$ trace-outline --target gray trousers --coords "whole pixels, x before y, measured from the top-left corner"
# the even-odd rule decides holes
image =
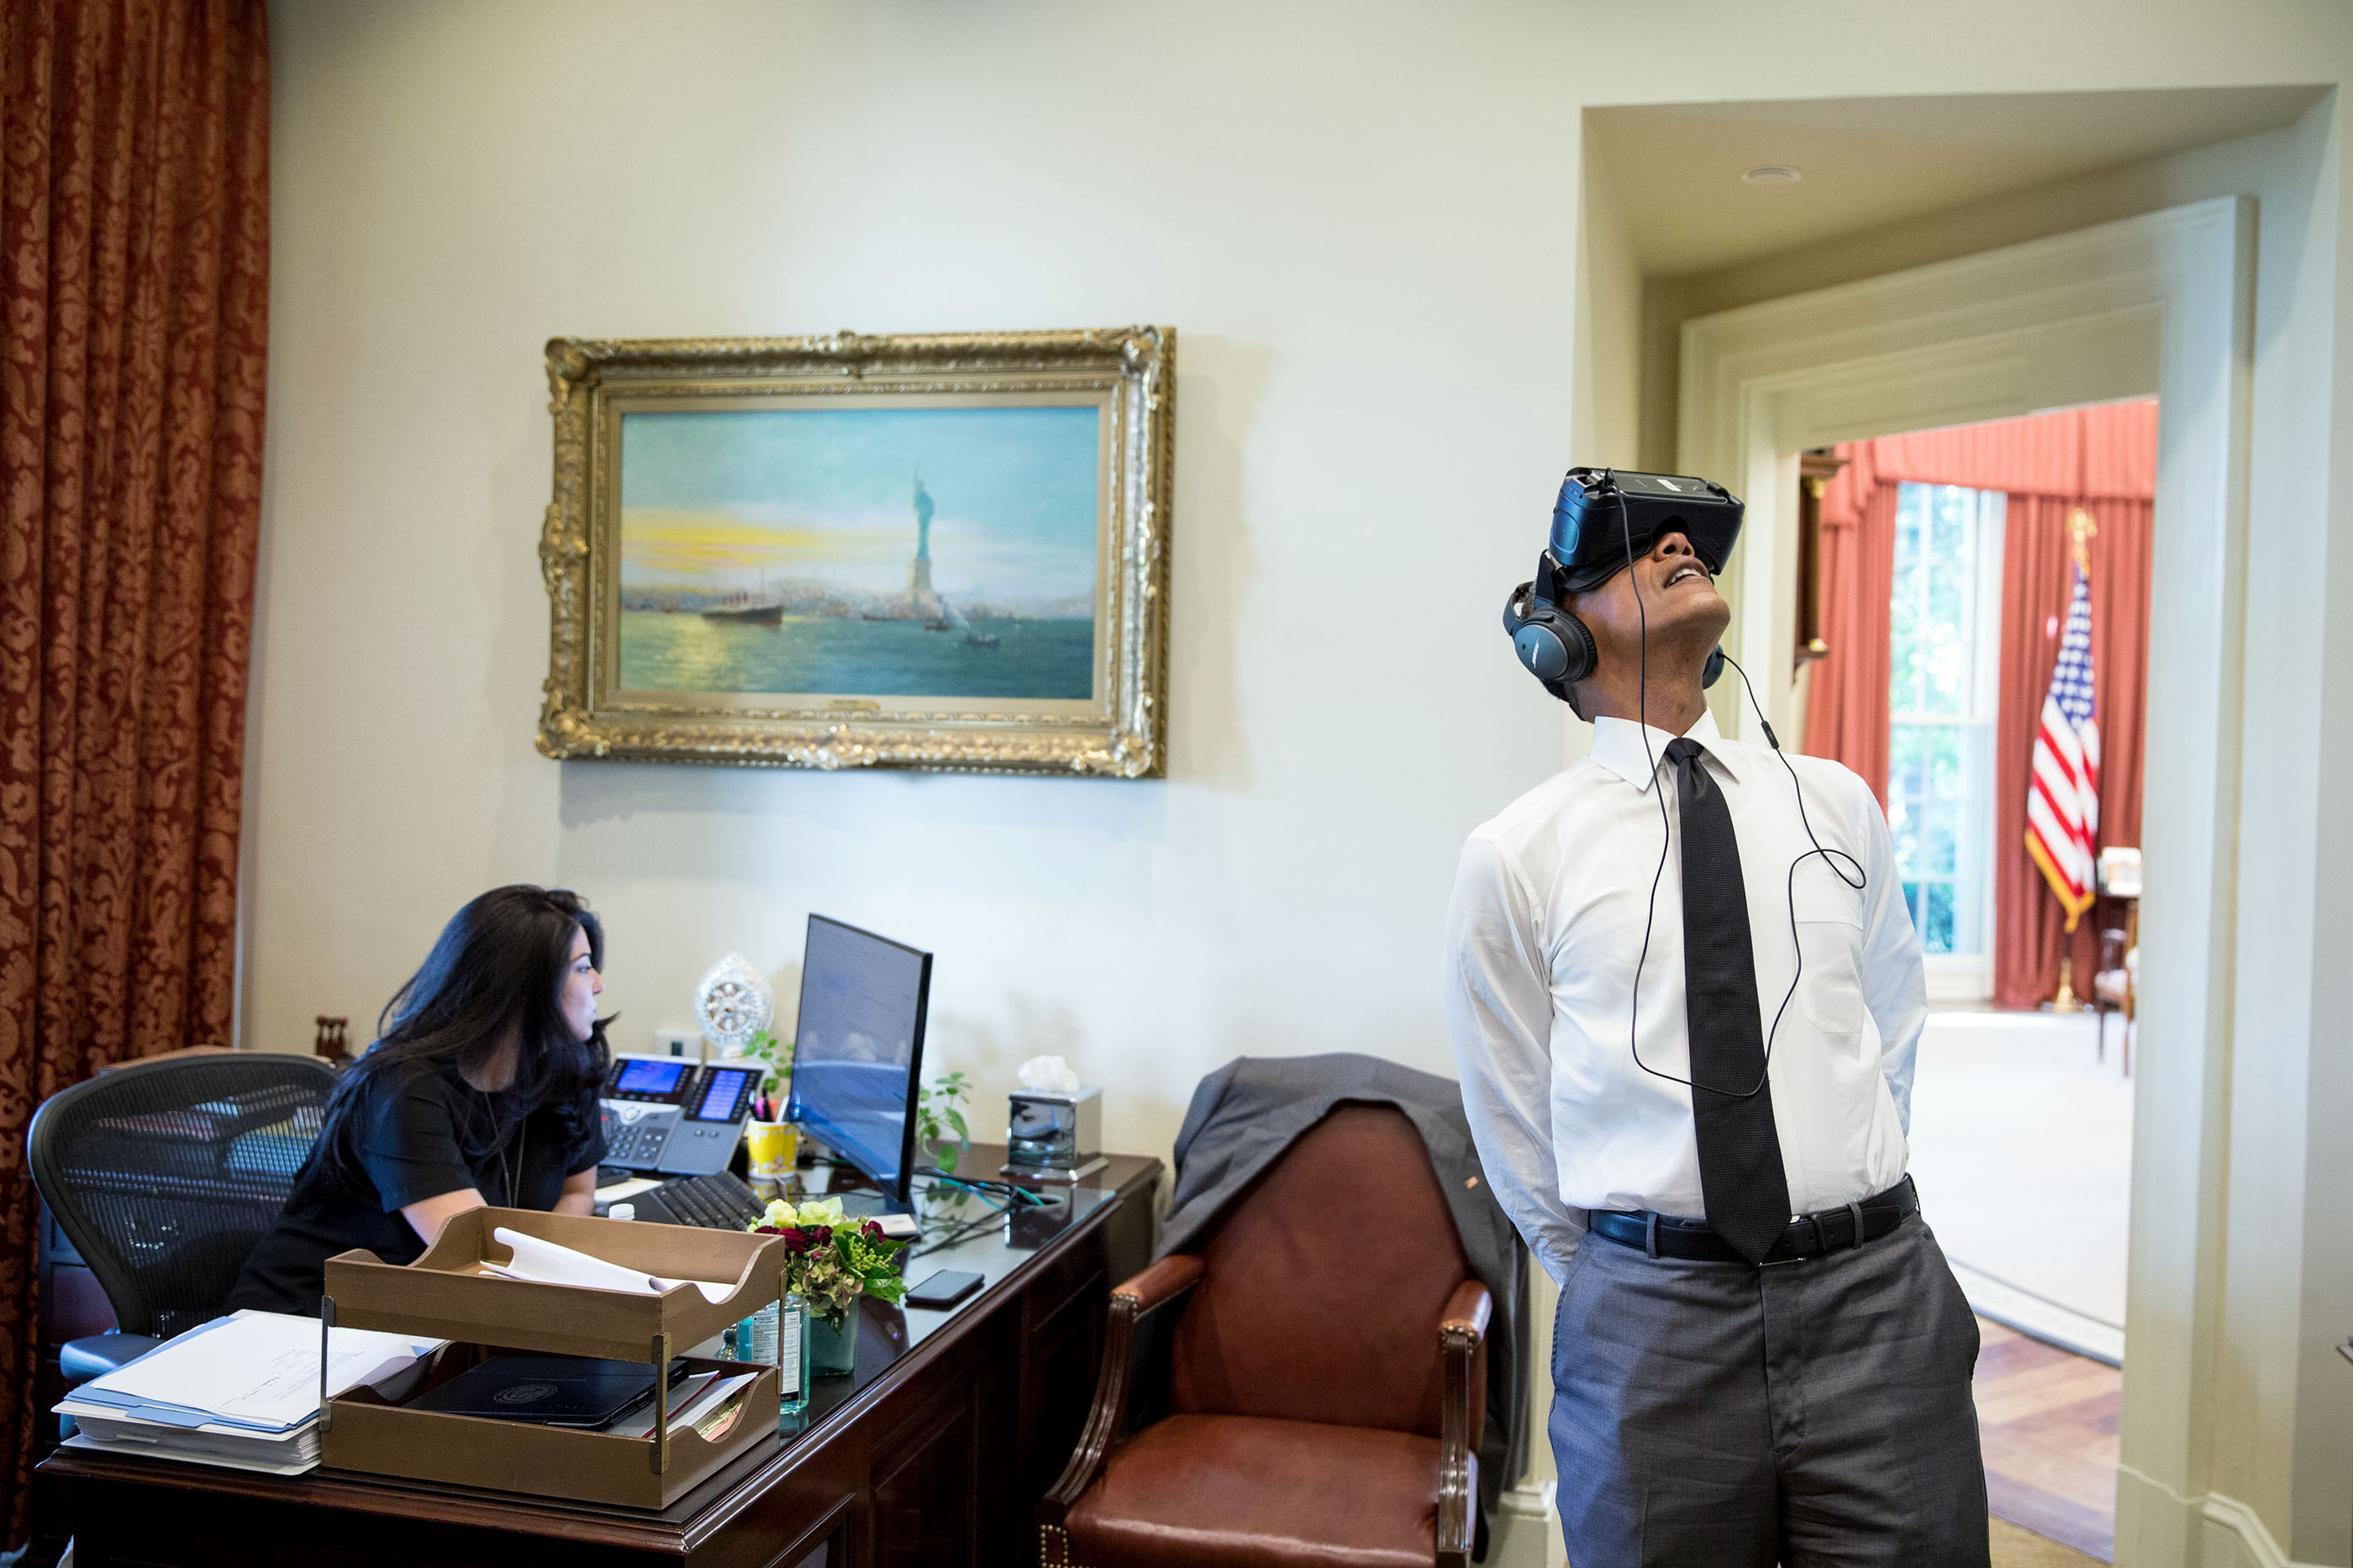
[[[1572,1568],[1989,1568],[1988,1502],[1970,1382],[1979,1342],[1974,1317],[1934,1237],[1916,1214],[1880,1239],[1810,1260],[1767,1267],[1658,1258],[1592,1235],[1582,1240],[1562,1289],[1554,1337],[1555,1396],[1549,1424],[1558,1472],[1558,1506]]]

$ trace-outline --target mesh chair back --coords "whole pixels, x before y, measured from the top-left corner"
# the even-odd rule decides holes
[[[323,1061],[289,1055],[237,1053],[134,1064],[106,1072],[53,1096],[37,1110],[28,1136],[28,1163],[36,1184],[58,1223],[93,1270],[124,1331],[167,1338],[216,1316],[253,1248],[275,1223],[318,1134],[336,1075]]]

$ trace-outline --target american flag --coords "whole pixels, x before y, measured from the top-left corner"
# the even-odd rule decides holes
[[[2100,750],[2092,652],[2092,619],[2084,537],[2090,520],[2079,514],[2072,596],[2060,648],[2033,747],[2027,805],[2026,847],[2067,911],[2066,928],[2070,932],[2094,898]]]

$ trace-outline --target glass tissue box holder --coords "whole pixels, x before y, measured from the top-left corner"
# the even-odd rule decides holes
[[[1106,1163],[1100,1152],[1101,1087],[1091,1086],[1066,1092],[1026,1089],[1013,1090],[1008,1097],[1008,1155],[999,1173],[1012,1179],[1039,1183],[1072,1184],[1102,1169]]]

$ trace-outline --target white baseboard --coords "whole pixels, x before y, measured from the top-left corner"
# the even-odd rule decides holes
[[[2239,1500],[2216,1492],[2190,1500],[2128,1466],[2118,1466],[2116,1568],[2319,1568],[2290,1560],[2255,1511]]]
[[[1491,1524],[1491,1539],[1484,1568],[1549,1568],[1564,1560],[1565,1552],[1553,1501],[1554,1484],[1546,1482],[1504,1489]]]

